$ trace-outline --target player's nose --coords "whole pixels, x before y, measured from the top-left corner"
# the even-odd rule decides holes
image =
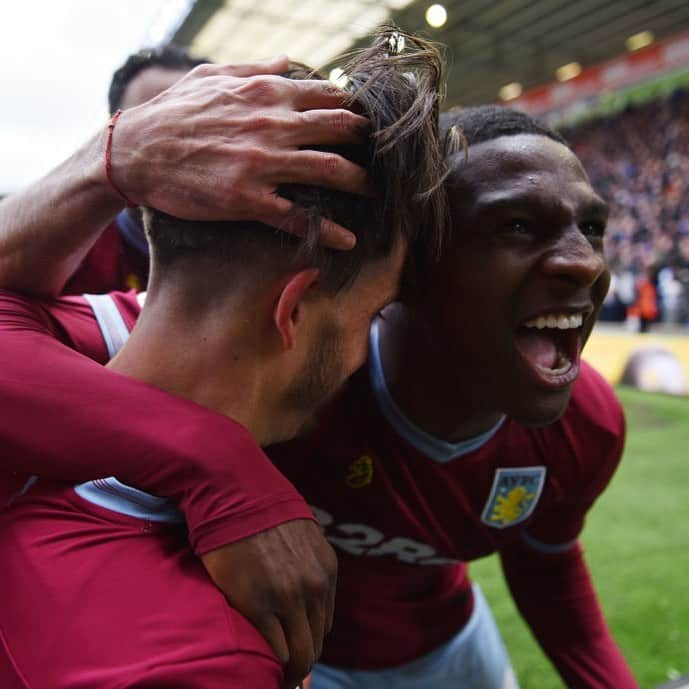
[[[596,283],[607,270],[606,262],[601,248],[595,247],[577,226],[571,226],[562,233],[557,242],[544,257],[542,266],[545,273],[549,276],[579,287],[589,287]]]

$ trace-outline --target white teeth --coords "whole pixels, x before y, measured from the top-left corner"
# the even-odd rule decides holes
[[[535,328],[541,330],[545,328],[554,328],[563,330],[570,329],[575,329],[581,327],[583,320],[583,313],[570,315],[553,313],[538,316],[524,323],[524,327]]]

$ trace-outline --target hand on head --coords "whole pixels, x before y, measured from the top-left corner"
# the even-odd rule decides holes
[[[122,112],[112,139],[111,162],[112,181],[123,194],[138,205],[154,207],[178,218],[198,220],[254,220],[298,234],[304,230],[305,218],[292,202],[277,195],[277,186],[284,183],[310,184],[355,193],[365,193],[367,176],[362,168],[337,154],[305,149],[301,147],[355,143],[365,138],[369,121],[346,108],[347,94],[325,80],[292,80],[276,76],[288,69],[287,57],[279,57],[265,62],[235,66],[201,65],[164,92],[144,104]],[[334,248],[352,248],[355,236],[333,222],[323,220],[322,242]]]

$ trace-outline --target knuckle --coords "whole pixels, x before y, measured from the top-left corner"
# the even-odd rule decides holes
[[[349,123],[344,110],[340,110],[335,112],[334,121],[334,126],[339,129],[345,131],[349,129]]]
[[[338,561],[337,556],[334,549],[330,544],[326,543],[327,549],[323,554],[323,558],[324,564],[326,571],[336,574],[338,569]]]
[[[233,208],[237,214],[250,205],[251,200],[251,196],[248,190],[242,186],[231,182],[223,186],[224,198],[227,206]]]
[[[248,89],[256,100],[262,102],[271,102],[277,100],[280,94],[280,85],[279,78],[271,75],[260,75],[248,78],[247,83]]]
[[[248,186],[244,183],[248,177],[250,182],[252,177],[256,177],[247,168],[243,175],[245,179],[239,184],[235,184],[231,183],[225,186],[226,196],[222,199],[224,206],[231,213],[230,220],[244,220],[250,218],[255,211],[257,197],[254,186]],[[255,581],[251,583],[255,588],[257,584]]]
[[[311,572],[309,576],[303,581],[303,587],[305,594],[309,597],[316,597],[320,598],[324,592],[328,591],[330,587],[330,578],[326,571],[320,572]]]
[[[346,109],[341,109],[336,112],[335,126],[339,127],[339,128],[348,132],[359,132],[362,128],[360,116],[357,115]]]
[[[193,68],[190,73],[195,76],[202,77],[212,76],[215,72],[216,66],[209,63],[204,63]]]
[[[341,167],[341,160],[338,155],[332,154],[326,154],[322,160],[322,172],[329,177],[333,177],[337,174]]]
[[[251,118],[251,128],[255,131],[265,132],[266,131],[274,130],[278,128],[279,124],[276,118],[263,112],[260,112]]]
[[[333,559],[328,563],[326,563],[326,570],[330,586],[334,586],[337,579],[338,573],[338,562],[336,557],[333,553]]]
[[[336,575],[338,567],[338,561],[336,553],[333,547],[323,538],[319,544],[315,555],[324,573],[329,577]]]
[[[295,602],[301,603],[301,595],[303,587],[303,583],[291,577],[286,577],[273,583],[272,590],[272,599],[274,607],[279,608],[284,612],[291,610],[294,606]]]
[[[244,166],[248,171],[255,171],[263,169],[269,157],[267,151],[262,147],[254,145],[249,145],[238,153],[243,160]]]
[[[345,92],[331,82],[329,81],[323,81],[323,92],[325,96],[336,98],[337,97],[342,97]]]

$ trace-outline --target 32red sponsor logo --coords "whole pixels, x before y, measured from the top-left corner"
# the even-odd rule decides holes
[[[390,556],[395,557],[398,561],[408,564],[434,566],[442,566],[459,564],[459,560],[450,558],[438,557],[435,549],[430,545],[411,539],[397,536],[386,538],[384,533],[368,525],[357,523],[344,523],[336,524],[333,515],[311,504],[311,509],[324,531],[327,540],[336,548],[350,555],[370,557],[383,557]]]

